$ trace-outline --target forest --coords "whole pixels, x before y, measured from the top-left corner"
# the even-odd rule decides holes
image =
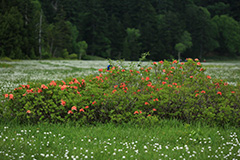
[[[142,53],[150,52],[148,59],[155,60],[179,58],[180,53],[182,58],[186,58],[190,57],[202,59],[212,56],[220,56],[235,57],[240,56],[240,1],[232,0],[0,0],[0,57],[8,57],[14,59],[48,59],[52,58],[73,59],[86,59],[90,56],[94,56],[113,59],[137,60],[141,57]]]

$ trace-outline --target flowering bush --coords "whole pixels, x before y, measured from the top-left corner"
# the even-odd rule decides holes
[[[196,60],[188,59],[187,63],[180,63],[175,60],[171,62],[165,61],[154,62],[148,66],[137,69],[131,65],[127,68],[123,67],[113,67],[109,70],[105,69],[99,69],[100,74],[96,76],[92,75],[84,78],[78,78],[68,79],[64,81],[53,81],[48,84],[37,84],[21,85],[13,91],[4,95],[5,100],[2,104],[2,116],[16,118],[22,122],[30,121],[34,123],[41,122],[57,122],[76,121],[80,123],[91,123],[100,122],[105,123],[110,121],[119,123],[126,122],[142,122],[147,121],[154,122],[164,118],[176,118],[187,122],[196,121],[203,121],[212,124],[222,124],[240,125],[240,86],[233,86],[222,80],[212,78],[204,73],[205,70],[197,59]]]

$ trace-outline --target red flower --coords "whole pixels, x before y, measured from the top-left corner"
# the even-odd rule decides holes
[[[158,63],[154,62],[153,61],[153,65],[156,65]]]
[[[175,69],[175,67],[171,67],[171,69]]]
[[[197,97],[199,94],[198,93],[194,96]]]
[[[154,109],[153,107],[153,111],[156,111],[155,107]]]
[[[95,101],[91,103],[93,104],[91,105],[93,105],[97,102]]]
[[[26,93],[22,95],[22,96],[26,96]]]
[[[231,93],[235,93],[235,91],[231,91]]]
[[[86,106],[85,109],[88,109],[89,107],[90,106]]]
[[[53,86],[51,85],[56,86],[56,82],[55,81],[51,81],[49,85],[51,86]]]
[[[119,85],[115,85],[114,88],[117,88],[118,86]]]
[[[140,115],[142,112],[143,111],[139,111]]]
[[[70,110],[69,109],[68,114],[72,114],[74,113]]]
[[[38,93],[41,93],[42,91],[42,89],[38,89]]]
[[[135,71],[139,74],[141,73],[139,71]]]
[[[125,69],[120,70],[123,72],[125,72]]]
[[[82,108],[78,111],[81,112],[85,112],[83,108]]]
[[[173,64],[178,62],[176,61],[178,60],[175,60],[174,59]]]
[[[163,85],[167,83],[163,81],[162,83]]]
[[[148,117],[151,116],[149,113]]]
[[[196,57],[195,61],[199,61],[198,57],[197,59]]]
[[[6,99],[8,96],[8,94],[3,95],[5,96]]]
[[[159,101],[157,97],[156,99],[152,100],[155,101]]]
[[[220,91],[216,93],[219,95],[223,95],[222,94]]]
[[[115,89],[111,92],[114,94],[117,90]]]
[[[149,105],[149,103],[147,102],[145,102],[145,105]]]
[[[134,114],[139,114],[139,112],[137,111],[135,111]]]
[[[14,98],[13,94],[9,94],[9,98],[10,100]]]
[[[147,81],[151,78],[148,77],[146,77],[146,81]]]
[[[27,110],[26,113],[31,113],[31,111],[29,110]]]
[[[199,62],[196,64],[200,66],[202,64]]]
[[[202,93],[206,93],[203,89],[201,92]]]
[[[205,69],[201,68],[200,71],[203,71]]]
[[[61,99],[61,105],[64,106],[66,105],[66,102],[65,101]]]
[[[224,85],[227,86],[228,84],[229,83],[225,82]]]
[[[158,62],[162,64],[164,63],[161,59],[161,61]]]
[[[102,68],[97,71],[101,72],[103,71],[103,70]]]
[[[211,76],[208,75],[207,78],[210,79],[211,79]]]
[[[169,84],[168,87],[172,87],[173,86]]]
[[[190,78],[193,78],[193,76],[190,76]]]
[[[70,109],[72,110],[76,110],[77,112],[77,108],[78,107],[74,106]]]
[[[166,71],[164,68],[163,70],[164,74]]]
[[[65,85],[66,84],[62,79],[63,84]]]

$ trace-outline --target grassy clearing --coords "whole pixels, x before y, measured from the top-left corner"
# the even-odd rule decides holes
[[[240,140],[239,138],[240,132],[239,128],[225,127],[226,128],[211,127],[201,124],[185,124],[175,120],[162,120],[159,124],[151,126],[141,125],[136,126],[133,124],[117,125],[111,124],[98,124],[95,126],[79,126],[72,124],[59,125],[59,124],[20,125],[15,122],[9,123],[3,120],[0,123],[0,159],[90,159],[240,159]],[[81,77],[90,74],[95,74],[99,68],[104,68],[108,65],[108,61],[77,61],[63,60],[61,61],[29,61],[3,62],[13,66],[13,68],[1,68],[0,77],[0,90],[1,95],[21,84],[25,84],[29,82],[35,82],[48,83],[52,80],[61,80],[67,77]],[[202,63],[207,69],[207,73],[214,78],[218,78],[227,79],[230,84],[236,84],[240,78],[240,62],[232,63],[227,63]]]
[[[63,125],[55,125],[43,124],[31,126],[32,125],[20,125],[12,124],[12,125],[1,123],[0,126],[0,149],[0,156],[4,159],[42,159],[46,158],[53,159],[136,159],[235,159],[240,156],[239,149],[240,144],[237,135],[239,135],[240,131],[235,128],[225,128],[210,127],[203,125],[194,125],[184,124],[175,120],[163,120],[159,125],[151,126],[136,126],[128,124],[124,125],[104,124],[99,124],[96,126],[78,126],[69,124]]]

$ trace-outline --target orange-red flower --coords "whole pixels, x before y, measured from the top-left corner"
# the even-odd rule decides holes
[[[178,62],[176,61],[178,60],[175,60],[174,59],[173,64]]]
[[[235,93],[235,91],[231,91],[231,93]]]
[[[190,76],[190,78],[193,78],[193,76]]]
[[[9,98],[10,100],[14,98],[13,94],[9,94]]]
[[[223,95],[222,94],[220,91],[216,93],[219,95]]]
[[[3,95],[6,97],[4,98],[8,98],[8,94]]]
[[[163,81],[162,83],[163,85],[167,83]]]
[[[77,112],[77,108],[78,107],[74,106],[70,109],[72,110],[76,110]]]
[[[91,103],[93,104],[91,105],[93,105],[97,102],[95,101]]]
[[[61,99],[61,105],[64,106],[66,105],[66,102],[65,101]]]
[[[55,81],[51,81],[49,85],[52,86],[52,85],[55,86],[57,85]]]
[[[142,112],[143,111],[139,111],[140,115]]]
[[[198,93],[194,96],[197,97],[199,94]]]
[[[145,105],[149,105],[149,103],[147,102],[145,102]]]
[[[89,107],[90,106],[86,106],[85,109],[88,109]]]
[[[38,93],[41,93],[42,91],[42,89],[38,89]]]
[[[146,77],[146,81],[147,81],[151,78],[148,77]]]
[[[68,114],[72,114],[74,113],[70,110],[69,109]]]
[[[29,110],[27,110],[26,113],[31,113],[31,111]]]
[[[228,84],[229,83],[225,82],[224,85],[227,86]]]
[[[155,101],[159,101],[157,97],[156,99],[152,100]]]
[[[81,112],[85,112],[83,108],[82,108],[78,111]]]
[[[103,71],[103,70],[102,68],[97,71],[101,72]]]
[[[198,57],[197,59],[196,57],[195,61],[199,61]]]
[[[148,117],[152,116],[150,115],[149,113]]]
[[[154,62],[153,61],[153,65],[156,65],[158,63]]]
[[[175,69],[175,67],[171,67],[171,69]]]
[[[26,96],[26,93],[22,95],[22,96]]]
[[[201,92],[202,93],[206,93],[203,89]]]
[[[66,85],[66,84],[62,79],[63,84]]]
[[[202,64],[199,62],[196,64],[200,66]]]
[[[139,112],[137,111],[135,111],[134,114],[139,114]]]
[[[162,64],[164,63],[161,59],[161,61],[158,62]]]
[[[207,78],[210,79],[211,79],[211,76],[208,75]]]
[[[164,68],[163,70],[164,74],[166,71]]]
[[[153,111],[156,111],[155,107],[154,109],[153,107]]]

